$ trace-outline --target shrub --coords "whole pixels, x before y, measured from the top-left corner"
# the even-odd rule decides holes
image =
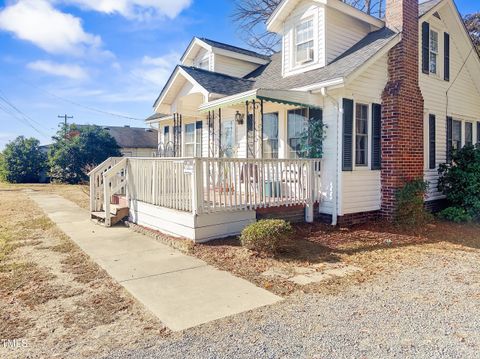
[[[421,179],[406,182],[404,186],[396,192],[397,206],[395,216],[395,221],[398,225],[407,226],[417,226],[422,225],[431,220],[431,215],[425,210],[424,203],[426,192],[429,184]]]
[[[246,227],[241,233],[240,240],[243,246],[251,250],[267,254],[275,254],[281,246],[291,235],[293,231],[290,223],[283,220],[273,219],[268,220],[261,220]]]
[[[469,222],[473,220],[472,216],[468,213],[465,209],[457,207],[449,207],[440,212],[438,215],[440,218],[448,220],[456,223]]]
[[[46,156],[40,149],[38,140],[34,138],[27,138],[20,136],[6,145],[6,147],[0,159],[0,179],[12,183],[35,183],[39,181],[41,172],[46,168]]]
[[[459,221],[462,217],[464,221],[480,218],[480,147],[466,146],[461,149],[453,152],[451,162],[441,165],[439,169],[440,178],[439,180],[438,189],[445,194],[452,209],[442,213],[443,218]]]

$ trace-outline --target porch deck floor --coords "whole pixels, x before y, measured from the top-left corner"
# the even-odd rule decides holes
[[[281,298],[244,280],[210,266],[198,259],[184,254],[151,238],[132,232],[127,227],[118,226],[107,228],[94,224],[90,219],[88,211],[82,209],[72,202],[56,195],[32,192],[28,194],[57,226],[63,231],[94,261],[104,269],[168,327],[174,331],[190,328],[204,323],[278,302]]]

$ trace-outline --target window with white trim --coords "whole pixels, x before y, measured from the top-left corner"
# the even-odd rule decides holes
[[[430,30],[430,38],[429,53],[430,51],[429,60],[429,65],[430,73],[435,74],[437,74],[438,68],[437,69],[438,57],[439,51],[438,32],[434,31],[435,30]]]
[[[266,113],[263,117],[263,158],[272,159],[278,159],[278,113]]]
[[[195,155],[195,123],[185,124],[184,144],[185,146],[185,157],[194,157]]]
[[[465,145],[468,146],[473,145],[473,123],[471,122],[465,122]]]
[[[314,61],[314,24],[313,17],[302,22],[295,27],[295,57],[296,65],[300,65],[308,63]]]
[[[355,135],[356,133],[355,142],[355,162],[356,166],[368,166],[368,105],[362,104],[356,104],[355,123]]]
[[[227,121],[222,121],[221,126],[221,157],[233,158],[234,154],[234,145],[235,147],[234,138],[234,120],[225,120]]]
[[[298,108],[300,109],[288,110],[287,117],[287,138],[289,154],[288,153],[288,158],[295,159],[304,157],[305,152],[302,148],[302,138],[305,132],[308,128],[308,108]]]
[[[462,145],[462,122],[457,120],[453,120],[452,125],[452,149],[457,150],[461,149]]]

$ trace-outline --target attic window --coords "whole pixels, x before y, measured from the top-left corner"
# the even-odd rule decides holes
[[[314,61],[314,34],[313,17],[302,22],[296,26],[295,31],[295,42],[296,64],[298,65],[308,63]]]
[[[441,18],[438,12],[436,12],[432,15],[435,17],[441,20]]]

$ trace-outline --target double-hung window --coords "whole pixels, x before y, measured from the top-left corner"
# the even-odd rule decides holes
[[[308,108],[299,108],[301,109],[290,110],[288,111],[287,120],[287,133],[289,154],[289,158],[301,158],[305,155],[302,143],[304,140],[306,132],[308,128]]]
[[[355,132],[356,136],[355,143],[355,162],[356,166],[368,166],[368,105],[362,104],[356,104],[355,126],[356,130]]]
[[[462,124],[461,121],[453,120],[452,125],[452,149],[457,150],[461,149],[462,145],[462,136],[461,132],[462,128]]]
[[[439,43],[438,32],[431,30],[430,29],[429,55],[429,65],[430,73],[435,74],[437,74],[437,68],[439,49]]]
[[[184,144],[185,150],[185,157],[202,157],[202,121],[198,121],[195,123],[185,124]]]
[[[278,113],[268,113],[263,115],[263,158],[272,159],[278,159]]]
[[[184,144],[185,142],[185,156],[188,157],[194,157],[195,155],[195,123],[185,124]]]
[[[473,145],[473,123],[469,122],[465,122],[465,145],[468,146]]]
[[[295,27],[295,56],[296,64],[300,65],[314,61],[314,24],[313,17],[302,22]]]

